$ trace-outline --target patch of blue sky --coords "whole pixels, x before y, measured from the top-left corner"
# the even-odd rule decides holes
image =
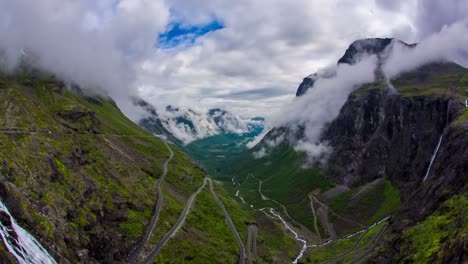
[[[202,25],[190,25],[186,26],[176,22],[170,24],[167,31],[159,35],[157,47],[162,48],[171,48],[182,45],[192,45],[195,43],[196,39],[210,32],[216,31],[225,27],[219,20],[214,20],[209,23]]]

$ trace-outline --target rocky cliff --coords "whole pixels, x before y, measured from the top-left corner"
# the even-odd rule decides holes
[[[468,123],[463,114],[467,111],[464,103],[467,96],[465,89],[468,85],[468,70],[451,63],[425,65],[424,66],[393,81],[398,94],[390,93],[386,89],[374,88],[364,87],[354,93],[342,109],[339,116],[329,127],[324,135],[324,139],[329,140],[334,149],[331,159],[335,166],[334,176],[337,180],[350,186],[362,184],[381,177],[389,178],[401,191],[402,207],[395,215],[388,237],[392,237],[379,249],[387,253],[379,257],[377,263],[393,262],[404,255],[402,243],[409,243],[400,236],[406,229],[425,219],[441,207],[444,202],[458,195],[466,195],[466,187],[468,167]],[[466,259],[466,250],[467,240],[458,235],[464,232],[462,226],[453,235],[460,240],[451,241],[448,236],[438,241],[440,248],[456,246],[455,251],[427,252],[434,262],[460,263]],[[428,172],[429,166],[434,153],[434,163]],[[440,143],[440,149],[435,150]]]
[[[465,101],[468,84],[468,70],[452,63],[433,63],[403,75],[392,81],[398,93],[391,92],[384,82],[366,85],[353,93],[341,110],[338,118],[333,121],[324,133],[323,140],[327,140],[333,148],[333,152],[329,160],[330,164],[327,174],[336,181],[349,187],[362,185],[379,178],[387,178],[400,190],[402,206],[393,216],[389,230],[368,261],[376,263],[388,263],[423,260],[435,263],[461,263],[467,260],[468,253],[467,248],[466,230],[467,218],[455,208],[449,209],[448,213],[454,213],[453,221],[458,221],[458,227],[451,227],[449,234],[439,235],[444,230],[449,230],[447,226],[441,226],[433,230],[421,230],[430,234],[433,248],[416,247],[416,243],[425,235],[415,232],[410,236],[411,230],[432,217],[447,214],[445,203],[450,203],[451,199],[462,199],[457,203],[466,204],[468,169],[468,122],[466,115]],[[426,254],[427,258],[418,258],[421,250]],[[434,164],[429,168],[433,155]]]
[[[454,63],[429,63],[402,75],[390,81],[378,76],[376,81],[362,86],[351,94],[337,117],[322,131],[321,142],[327,142],[332,151],[321,173],[335,187],[322,194],[322,201],[340,215],[359,222],[365,219],[377,219],[368,213],[387,207],[384,202],[369,207],[365,201],[392,198],[400,199],[399,209],[392,213],[385,213],[391,216],[388,226],[376,244],[368,249],[344,254],[353,257],[348,259],[379,263],[462,263],[468,260],[468,242],[466,230],[468,223],[466,208],[468,202],[466,185],[468,178],[468,110],[465,103],[468,96],[468,70]],[[282,137],[286,139],[282,144],[293,145],[304,136],[301,127],[295,128],[282,127],[271,130],[255,151]],[[373,195],[359,201],[352,200],[362,191],[383,184],[383,180],[387,180],[399,191],[391,193],[381,189]],[[341,59],[342,63],[352,63],[357,53],[354,42]],[[350,228],[346,222],[334,221],[333,225],[338,232]],[[381,52],[390,40],[378,40],[379,46],[369,52]],[[319,259],[320,251],[312,252],[308,259],[312,262]],[[304,93],[304,86],[300,86],[297,93]],[[321,78],[318,74],[307,78]],[[283,175],[283,177],[296,177],[293,175]],[[291,205],[293,217],[295,212]]]

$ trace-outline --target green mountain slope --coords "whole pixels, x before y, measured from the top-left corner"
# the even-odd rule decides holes
[[[61,81],[46,75],[17,74],[13,75],[0,75],[0,197],[20,224],[37,238],[59,262],[114,263],[125,263],[129,252],[138,243],[150,220],[157,198],[156,188],[164,160],[168,158],[169,153],[163,142],[125,117],[111,100],[96,96],[87,96],[84,91],[76,87],[69,91]],[[205,190],[197,198],[186,222],[160,255],[160,260],[176,263],[193,258],[193,263],[204,263],[208,260],[216,260],[220,263],[234,262],[238,257],[238,248],[230,230],[225,226],[224,219]],[[174,157],[169,164],[166,178],[162,186],[164,197],[160,220],[145,252],[150,250],[177,220],[190,195],[201,186],[205,174],[182,152],[173,145]],[[260,228],[259,240],[264,242],[259,248],[263,254],[259,257],[267,262],[272,259],[289,259],[293,257],[296,246],[290,238],[285,250],[292,248],[291,255],[279,252],[282,246],[266,240],[274,233],[278,240],[284,235],[278,224],[273,222],[267,230]],[[241,207],[217,186],[219,197],[224,201],[243,240],[247,237],[246,223],[264,219]]]
[[[221,134],[194,141],[187,145],[182,147],[185,152],[211,174],[216,175],[220,174],[225,168],[231,165],[225,162],[240,155],[247,150],[246,144],[262,132],[263,127],[255,127],[250,133],[238,134]]]

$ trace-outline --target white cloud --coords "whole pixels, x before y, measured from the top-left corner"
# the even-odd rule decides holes
[[[252,153],[252,155],[254,158],[255,159],[260,159],[267,156],[268,154],[269,156],[269,152],[263,147],[261,149],[257,151]]]
[[[69,81],[75,82],[84,86],[99,87],[104,90],[117,101],[128,114],[132,114],[133,110],[127,96],[136,93],[136,89],[132,89],[137,75],[135,68],[143,57],[147,57],[148,52],[152,52],[156,33],[163,30],[169,19],[169,12],[163,1],[135,0],[128,1],[94,0],[75,1],[71,0],[45,0],[37,1],[17,0],[13,1],[5,0],[0,0],[0,49],[4,52],[10,67],[15,67],[24,49],[29,54],[37,55],[41,66]]]
[[[156,105],[177,104],[182,101],[186,104],[219,107],[252,116],[258,115],[269,116],[294,97],[295,91],[302,78],[337,60],[351,42],[359,38],[396,36],[405,41],[416,41],[466,16],[466,0],[431,0],[409,1],[366,0],[362,1],[346,0],[313,1],[307,0],[240,0],[236,1],[218,0],[189,1],[185,0],[40,0],[36,1],[18,0],[0,0],[0,47],[6,51],[10,62],[15,62],[21,50],[25,49],[40,55],[42,65],[68,79],[85,85],[100,86],[113,96],[127,114],[136,115],[125,99],[128,94],[137,94]],[[221,21],[226,28],[206,34],[198,38],[193,45],[184,45],[169,49],[159,49],[154,46],[158,35],[163,32],[172,21],[185,25],[199,25],[209,23],[214,19]],[[250,92],[258,89],[284,92],[259,95],[253,101]]]
[[[468,67],[468,21],[460,21],[449,26],[444,26],[440,32],[430,35],[414,48],[408,48],[403,45],[394,45],[394,46],[388,59],[383,68],[386,75],[390,78],[392,78],[403,72],[409,71],[417,67],[431,62],[442,61],[454,61]]]
[[[340,110],[346,101],[350,93],[364,83],[368,83],[374,81],[374,73],[377,61],[377,57],[375,55],[362,58],[362,60],[354,65],[340,64],[335,69],[336,73],[333,77],[325,78],[320,78],[315,81],[314,87],[308,90],[306,94],[297,98],[283,110],[281,114],[275,118],[277,127],[285,126],[293,129],[304,128],[304,138],[295,143],[295,149],[306,152],[310,160],[314,160],[322,158],[329,150],[325,143],[320,141],[323,130],[327,124],[335,119],[338,115]]]
[[[154,104],[161,100],[176,104],[182,94],[190,98],[192,103],[205,104],[226,108],[252,116],[256,115],[271,116],[273,112],[294,98],[295,92],[302,78],[337,60],[351,42],[359,38],[391,35],[393,31],[409,27],[410,20],[403,14],[396,14],[391,11],[380,9],[373,0],[355,2],[347,0],[321,1],[296,0],[292,1],[267,0],[247,1],[210,1],[206,0],[191,4],[186,1],[170,1],[178,11],[178,18],[188,24],[207,22],[211,18],[216,17],[224,23],[225,28],[208,34],[199,38],[194,46],[177,48],[169,50],[158,50],[153,57],[147,59],[145,66],[140,72],[141,93],[152,98]],[[219,98],[219,94],[227,94],[265,88],[274,88],[284,91],[284,96],[272,95],[253,101],[249,97]]]

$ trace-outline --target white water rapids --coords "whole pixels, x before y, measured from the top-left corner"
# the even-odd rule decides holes
[[[0,201],[0,214],[2,215],[0,218],[0,235],[4,244],[11,255],[21,264],[56,264],[56,262],[35,238],[20,226],[16,222],[2,201]]]

